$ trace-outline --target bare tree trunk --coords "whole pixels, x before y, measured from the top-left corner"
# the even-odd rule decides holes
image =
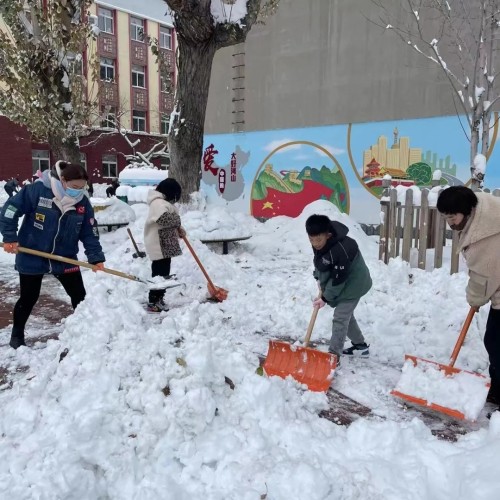
[[[213,59],[216,51],[216,45],[212,38],[205,43],[198,45],[189,44],[180,36],[178,40],[179,58],[178,80],[175,109],[169,135],[169,148],[172,162],[169,169],[169,176],[174,178],[181,184],[183,191],[182,201],[188,201],[190,193],[198,191],[200,185],[204,127],[210,80]]]
[[[74,164],[81,165],[81,154],[79,148],[77,139],[64,141],[59,137],[53,137],[49,137],[48,143],[56,161],[61,160],[69,162]]]

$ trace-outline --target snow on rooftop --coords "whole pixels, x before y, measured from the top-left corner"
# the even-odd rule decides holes
[[[168,26],[173,27],[173,22],[171,16],[167,13],[168,9],[167,4],[162,0],[149,0],[141,2],[134,0],[96,0],[96,4],[105,7],[129,13],[140,18],[146,18]]]

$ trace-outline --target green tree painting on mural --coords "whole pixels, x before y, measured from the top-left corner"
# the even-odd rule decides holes
[[[406,172],[408,177],[409,178],[415,181],[418,186],[427,186],[431,184],[432,178],[432,171],[431,167],[427,164],[423,162],[419,162],[413,164],[409,166]]]

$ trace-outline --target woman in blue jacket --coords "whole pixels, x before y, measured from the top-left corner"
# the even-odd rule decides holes
[[[92,206],[83,192],[88,179],[87,173],[83,167],[58,161],[52,169],[43,173],[42,181],[27,185],[16,195],[6,202],[0,215],[0,228],[3,238],[5,252],[16,254],[16,268],[20,277],[20,297],[14,308],[13,323],[10,345],[15,349],[25,344],[24,329],[32,310],[38,299],[44,274],[51,273],[60,281],[70,298],[74,309],[86,297],[80,267],[24,253],[18,253],[18,246],[25,247],[74,259],[77,258],[79,240],[83,243],[88,262],[94,265],[94,271],[103,270],[105,258],[100,243]],[[18,219],[24,215],[24,219],[18,233]]]

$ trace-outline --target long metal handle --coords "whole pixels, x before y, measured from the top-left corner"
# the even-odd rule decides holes
[[[138,247],[130,229],[131,228],[127,228],[127,231],[135,249],[138,255],[140,252],[140,251]]]
[[[449,366],[453,367],[458,357],[460,351],[465,339],[467,333],[477,309],[473,307],[471,307],[458,338],[451,356]]]
[[[319,308],[320,307],[315,307],[312,314],[308,327],[305,339],[304,340],[304,347],[307,347],[309,343],[310,339],[315,323],[318,314]]]
[[[95,266],[89,263],[53,254],[24,247],[19,246],[18,249],[19,252],[25,253],[45,258],[79,266],[84,267],[91,269],[94,269]],[[132,275],[106,268],[103,268],[102,271],[106,273],[134,281],[137,281],[143,283],[147,283],[141,279],[136,276]],[[0,247],[5,245],[0,241]]]
[[[207,280],[208,284],[214,289],[215,289],[215,287],[204,267],[198,257],[186,236],[181,237],[190,251],[201,270]]]

